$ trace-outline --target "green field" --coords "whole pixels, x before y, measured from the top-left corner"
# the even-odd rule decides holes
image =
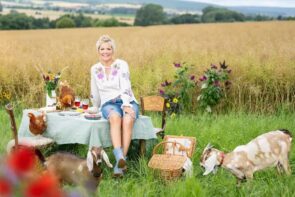
[[[295,192],[295,146],[292,147],[290,158],[290,163],[292,170],[292,176],[278,175],[274,167],[254,174],[254,179],[242,184],[238,189],[236,186],[236,180],[227,170],[219,169],[216,175],[202,176],[203,171],[199,165],[200,154],[207,143],[211,142],[216,147],[226,152],[232,150],[238,145],[246,143],[258,135],[264,132],[280,128],[285,128],[295,132],[295,114],[287,114],[282,112],[275,115],[261,115],[241,113],[232,113],[225,115],[203,115],[199,114],[192,116],[187,115],[172,119],[168,119],[167,128],[167,134],[195,136],[197,139],[197,144],[195,153],[193,157],[194,171],[194,176],[191,178],[183,178],[178,181],[169,183],[165,183],[154,177],[152,171],[147,167],[148,157],[137,160],[128,161],[129,170],[125,177],[119,180],[111,178],[112,171],[105,167],[103,179],[97,192],[97,196],[254,196],[294,196]],[[1,135],[2,137],[0,150],[3,154],[7,142],[12,136],[9,126],[8,117],[5,112],[1,109],[0,114]],[[19,123],[21,113],[17,111],[17,122]],[[112,162],[114,162],[113,154],[109,154]],[[155,117],[154,122],[159,122],[159,118]],[[87,153],[80,153],[82,157]]]

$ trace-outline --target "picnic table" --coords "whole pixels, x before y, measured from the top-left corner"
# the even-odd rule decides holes
[[[52,138],[57,144],[75,144],[73,143],[83,144],[91,146],[104,147],[108,147],[112,146],[110,134],[109,122],[105,119],[102,118],[98,120],[91,120],[85,119],[83,113],[74,116],[72,115],[65,115],[60,112],[47,112],[46,116],[47,120],[47,128],[43,135],[46,137]],[[133,128],[132,139],[141,139],[143,140],[156,139],[156,135],[153,131],[153,126],[151,118],[147,116],[140,115],[136,121]],[[29,120],[28,113],[33,113],[36,115],[42,113],[35,109],[24,109],[22,118],[18,133],[18,137],[24,137],[33,136],[29,130]]]

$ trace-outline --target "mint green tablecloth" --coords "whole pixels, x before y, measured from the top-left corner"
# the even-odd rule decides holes
[[[62,116],[57,112],[51,112],[47,114],[47,130],[43,135],[47,137],[53,138],[57,144],[69,144],[74,143],[85,144],[91,146],[98,146],[108,147],[112,146],[109,129],[109,125],[108,121],[104,119],[96,120],[88,120],[83,117],[83,115],[77,116]],[[153,139],[157,137],[153,131],[153,125],[150,117],[144,116],[140,116],[136,121],[133,130],[132,139]],[[29,118],[27,115],[30,111],[36,115],[41,113],[34,110],[27,109],[23,111],[23,115],[22,119],[18,133],[19,137],[32,136],[29,130]]]

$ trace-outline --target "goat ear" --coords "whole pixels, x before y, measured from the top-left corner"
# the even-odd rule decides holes
[[[214,171],[215,165],[216,167],[217,160],[217,156],[218,155],[215,154],[211,155],[205,162],[205,166],[204,164],[205,170],[205,172],[203,174],[204,176],[207,175],[213,171]]]
[[[88,170],[91,171],[93,170],[93,157],[91,151],[89,150],[87,154],[87,160],[86,158]]]
[[[101,154],[103,159],[106,163],[109,168],[113,168],[113,166],[110,162],[108,156],[104,150],[101,150]]]

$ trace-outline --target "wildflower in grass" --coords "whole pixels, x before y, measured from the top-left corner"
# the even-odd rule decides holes
[[[211,64],[211,69],[217,69],[217,66],[213,64]]]
[[[178,103],[178,99],[177,98],[173,98],[173,103]]]
[[[174,113],[173,112],[170,116],[171,118],[175,118],[176,114]]]
[[[10,167],[17,175],[21,176],[34,168],[36,160],[35,154],[33,149],[24,147],[17,149],[8,159],[8,163]]]
[[[174,63],[174,66],[177,68],[181,67],[181,64],[179,63]]]
[[[12,196],[12,186],[10,182],[6,179],[4,178],[0,178],[0,196]]]
[[[60,190],[58,179],[53,175],[47,172],[47,173],[42,174],[39,178],[38,176],[34,181],[30,183],[26,189],[25,194],[28,197],[48,196],[48,197],[52,196],[57,197],[63,197],[64,195],[61,189]]]
[[[192,100],[194,88],[196,84],[194,80],[196,76],[189,73],[190,69],[194,66],[188,66],[184,63],[180,64],[181,63],[174,63],[175,71],[174,79],[175,80],[171,81],[166,80],[160,84],[161,88],[159,92],[161,96],[163,96],[166,100],[166,107],[167,113],[171,115],[173,113],[177,114],[183,110],[187,112],[191,112],[192,107]]]
[[[229,87],[230,83],[229,79],[229,75],[231,72],[231,70],[227,69],[229,67],[225,64],[225,60],[222,64],[221,62],[219,70],[216,65],[212,64],[210,68],[205,71],[204,75],[199,78],[201,82],[200,87],[200,94],[197,99],[200,104],[200,106],[208,112],[212,112],[212,107],[216,106],[220,101],[222,98],[226,96],[226,91]]]
[[[166,107],[169,108],[170,108],[170,103],[166,103]]]
[[[200,81],[204,81],[208,79],[207,78],[205,75],[199,78]]]

